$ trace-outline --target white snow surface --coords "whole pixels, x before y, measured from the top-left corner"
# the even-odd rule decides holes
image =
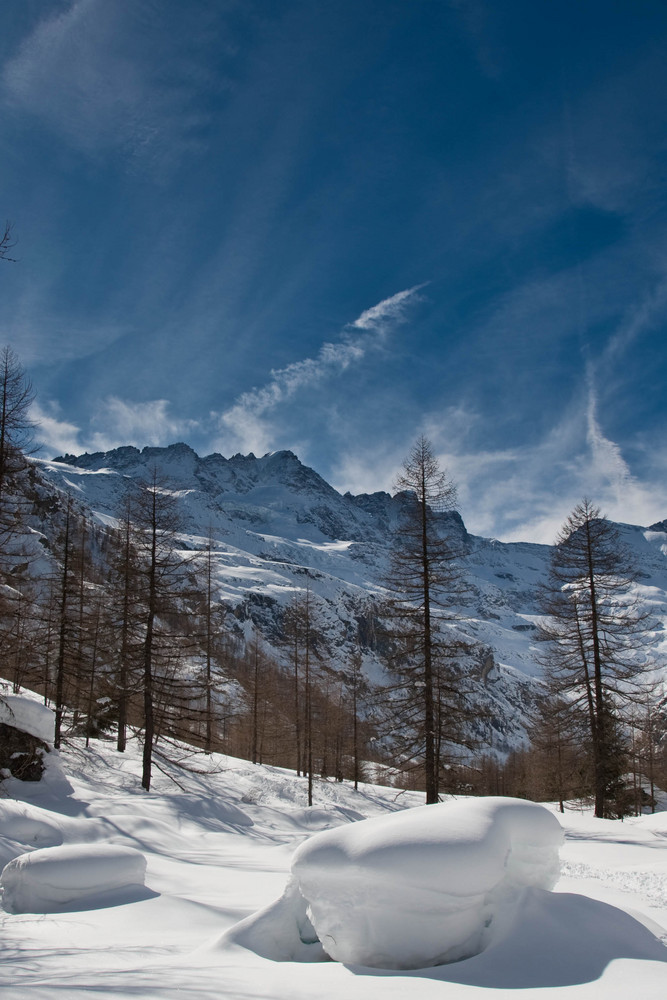
[[[188,996],[188,1000],[341,1000],[510,1000],[552,1000],[629,1000],[665,1000],[667,983],[667,811],[619,822],[595,820],[588,811],[551,812],[564,831],[561,877],[551,892],[532,884],[513,888],[513,904],[495,907],[488,940],[479,954],[448,965],[403,971],[328,960],[312,931],[304,898],[295,935],[291,858],[316,861],[321,830],[341,831],[332,843],[354,844],[369,869],[379,873],[380,833],[367,841],[356,821],[379,816],[401,818],[424,797],[377,786],[316,781],[314,807],[306,806],[306,781],[285,770],[214,755],[193,760],[200,773],[188,773],[161,760],[150,794],[140,788],[141,752],[136,741],[121,755],[108,743],[94,741],[87,750],[80,742],[48,756],[46,776],[39,784],[6,779],[0,798],[0,863],[50,847],[71,847],[75,867],[93,845],[132,848],[146,858],[145,890],[100,892],[98,874],[92,892],[55,913],[0,912],[0,983],[7,1000],[53,1000],[54,995],[89,1000],[124,997],[151,1000]],[[461,809],[479,808],[477,835],[471,827],[461,833],[465,892],[472,888],[473,851],[492,855],[502,840],[498,831],[484,834],[486,803],[465,802]],[[247,917],[257,931],[263,907],[265,947],[284,959],[286,943],[294,943],[293,961],[276,961],[245,946],[238,929]],[[484,864],[477,884],[481,890],[493,880],[493,864]],[[282,923],[275,921],[276,899],[286,886]],[[347,883],[358,901],[363,887],[348,872]],[[434,884],[442,880],[437,861],[432,872]],[[401,902],[407,934],[412,915],[406,912]],[[300,848],[315,833],[314,846]],[[546,871],[530,863],[526,871]],[[513,839],[513,819],[506,828]]]
[[[0,877],[3,907],[11,913],[39,913],[56,912],[74,903],[99,905],[107,900],[119,901],[118,891],[143,886],[147,861],[141,853],[133,848],[102,844],[73,845],[46,847],[19,856],[6,865]]]
[[[52,710],[35,700],[21,695],[5,694],[0,693],[0,722],[19,730],[30,734],[49,744],[53,742],[54,732],[54,714]]]

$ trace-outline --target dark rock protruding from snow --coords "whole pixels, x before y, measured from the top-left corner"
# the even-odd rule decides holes
[[[49,747],[38,738],[4,723],[0,723],[0,771],[9,771],[13,777],[23,781],[35,782],[41,779],[44,769],[44,755],[49,752]]]
[[[53,739],[54,723],[54,715],[51,710],[35,700],[19,695],[8,694],[0,697],[0,772],[10,773],[12,777],[25,781],[40,781],[44,770],[44,756],[51,750],[47,742]]]

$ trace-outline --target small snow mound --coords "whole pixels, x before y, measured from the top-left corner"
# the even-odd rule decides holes
[[[34,849],[58,846],[63,843],[63,832],[51,821],[54,817],[46,810],[8,798],[0,798],[0,871],[8,863],[19,855]]]
[[[29,845],[36,845],[40,847],[49,847],[60,846],[63,841],[62,832],[49,823],[26,814],[19,814],[8,818],[2,817],[2,837],[20,844]]]
[[[52,710],[35,700],[17,695],[1,695],[0,700],[0,722],[11,727],[27,733],[49,744],[53,743],[54,729],[54,714]]]
[[[4,909],[14,913],[41,913],[56,912],[74,903],[91,902],[98,896],[102,902],[111,892],[144,885],[146,861],[142,853],[132,848],[101,844],[86,844],[43,848],[17,857],[6,865],[0,877]]]
[[[418,969],[455,961],[480,953],[493,939],[495,918],[520,899],[526,887],[551,890],[559,875],[558,850],[564,835],[556,817],[542,806],[519,799],[483,798],[425,806],[330,829],[313,836],[298,848],[292,860],[292,881],[281,900],[230,930],[224,940],[242,945],[273,959],[308,959],[302,948],[304,920],[303,908],[325,953],[336,961],[381,968]],[[273,942],[267,954],[266,940]],[[287,944],[280,955],[280,942]]]

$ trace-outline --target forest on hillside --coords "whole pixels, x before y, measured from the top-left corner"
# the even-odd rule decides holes
[[[55,711],[55,747],[74,736],[112,740],[120,754],[134,738],[143,745],[143,788],[150,789],[153,770],[168,760],[197,768],[197,755],[219,751],[255,762],[282,765],[308,777],[309,802],[318,777],[358,783],[363,777],[424,790],[429,803],[444,793],[507,794],[556,801],[591,797],[598,815],[620,816],[652,805],[655,785],[667,782],[667,703],[654,656],[655,623],[632,589],[638,574],[613,527],[590,500],[581,501],[564,525],[539,597],[543,613],[539,636],[544,681],[528,722],[530,744],[505,756],[485,742],[484,707],[470,687],[471,644],[452,629],[467,591],[465,560],[457,532],[443,532],[441,513],[456,510],[456,486],[440,468],[427,439],[418,439],[396,484],[406,497],[400,528],[389,540],[391,564],[375,600],[357,609],[353,652],[340,656],[323,637],[323,608],[305,573],[270,635],[263,634],[248,610],[219,600],[213,581],[214,535],[194,547],[186,540],[173,489],[157,465],[145,481],[130,480],[113,519],[96,520],[73,493],[55,490],[32,460],[31,383],[18,357],[6,346],[0,356],[0,617],[6,678],[17,692],[24,686],[40,692]],[[372,643],[387,665],[383,683],[371,683],[363,669],[362,651]],[[32,762],[6,753],[1,763],[17,774]]]

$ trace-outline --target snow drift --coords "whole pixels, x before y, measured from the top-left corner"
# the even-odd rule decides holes
[[[17,857],[6,865],[0,877],[4,909],[14,913],[47,913],[70,907],[72,903],[85,904],[94,900],[97,905],[102,905],[121,890],[144,885],[146,861],[142,853],[132,848],[100,844],[86,844],[43,848]]]
[[[227,931],[222,941],[236,943],[275,960],[320,960],[327,956],[339,962],[391,969],[425,968],[476,955],[491,943],[501,915],[518,905],[526,888],[551,889],[559,875],[558,849],[562,841],[562,830],[555,816],[542,806],[519,799],[483,798],[422,807],[321,832],[298,847],[291,864],[292,878],[280,900]]]
[[[316,782],[317,807],[304,807],[307,780],[283,769],[212,754],[204,774],[165,763],[149,796],[141,787],[142,747],[136,739],[119,755],[112,742],[75,739],[49,758],[43,781],[33,784],[7,779],[0,797],[0,865],[32,849],[65,843],[80,852],[92,842],[139,848],[148,860],[147,888],[122,888],[112,902],[98,892],[39,916],[1,912],[0,979],[8,998],[106,1000],[186,997],[190,1000],[313,1000],[510,1000],[553,1000],[664,1000],[667,995],[667,939],[667,811],[619,821],[593,819],[589,811],[570,809],[556,818],[566,829],[561,876],[553,892],[528,886],[506,907],[496,905],[485,950],[467,960],[412,971],[373,969],[326,960],[296,881],[282,901],[240,925],[239,921],[274,900],[285,887],[294,850],[315,832],[356,818],[389,814],[422,801],[420,793],[369,785],[321,781]],[[237,946],[221,949],[220,937],[234,925]],[[286,957],[292,948],[300,964],[267,960]],[[348,828],[361,834],[363,823],[357,822]],[[254,941],[255,952],[237,947]]]

